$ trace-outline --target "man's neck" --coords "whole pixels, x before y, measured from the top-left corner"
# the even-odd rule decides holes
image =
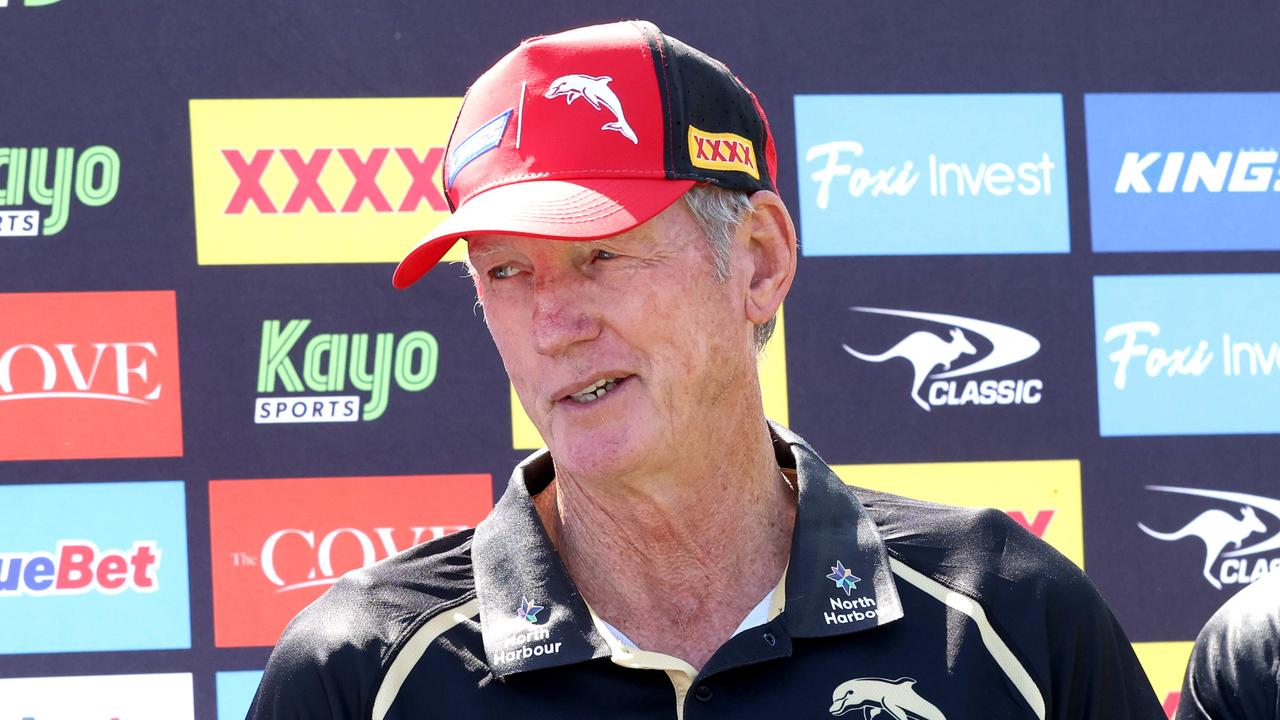
[[[533,501],[576,586],[595,611],[643,649],[679,657],[699,669],[730,636],[752,608],[776,585],[788,561],[796,507],[795,492],[779,471],[765,424],[759,421],[756,432],[737,434],[739,440],[711,457],[689,457],[667,473],[647,476],[642,484],[628,485],[626,493],[562,474]]]

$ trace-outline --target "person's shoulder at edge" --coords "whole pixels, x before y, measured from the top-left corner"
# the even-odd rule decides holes
[[[434,615],[462,603],[474,596],[470,543],[475,530],[465,530],[414,547],[368,567],[348,573],[289,623],[274,648],[247,719],[252,720],[291,720],[295,718],[353,718],[366,716],[374,700],[389,654],[397,650],[420,625]]]
[[[1221,718],[1225,720],[1264,718],[1280,718],[1280,573],[1272,573],[1240,591],[1218,609],[1200,632],[1193,647],[1176,716],[1180,720],[1195,720],[1201,718]]]
[[[1166,718],[1125,633],[1090,579],[1079,566],[1000,510],[948,506],[855,487],[851,490],[870,514],[883,538],[890,557],[943,586],[979,602],[988,620],[1045,693],[1046,718]]]

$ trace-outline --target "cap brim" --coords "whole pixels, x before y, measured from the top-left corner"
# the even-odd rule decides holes
[[[398,289],[406,288],[428,273],[459,239],[468,235],[501,234],[568,240],[591,240],[609,237],[625,232],[649,220],[668,207],[695,183],[691,180],[619,178],[527,181],[492,188],[471,197],[452,215],[433,229],[400,263],[394,272],[392,283]]]

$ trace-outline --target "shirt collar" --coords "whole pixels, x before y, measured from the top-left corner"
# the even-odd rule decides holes
[[[543,525],[531,499],[554,479],[551,455],[544,448],[516,466],[506,490],[488,517],[476,527],[472,551],[482,634],[486,654],[495,676],[580,662],[611,655],[611,648],[597,630],[593,615],[568,574]],[[866,512],[850,490],[799,436],[770,422],[775,452],[781,468],[794,469],[799,493],[796,520],[788,569],[774,601],[784,605],[780,619],[793,637],[822,637],[866,630],[899,619],[903,614],[882,539]]]

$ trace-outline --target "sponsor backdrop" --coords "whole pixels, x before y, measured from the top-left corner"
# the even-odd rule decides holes
[[[470,80],[525,36],[637,15],[639,6],[617,2],[532,4],[274,3],[212,9],[191,3],[0,0],[0,311],[0,719],[242,718],[269,652],[286,621],[347,571],[480,521],[504,487],[511,467],[541,440],[514,397],[462,269],[446,265],[407,293],[390,289],[391,264],[447,213],[440,175],[468,159],[443,156],[451,121]],[[1001,509],[1087,570],[1131,636],[1161,698],[1172,713],[1191,640],[1213,610],[1242,587],[1280,568],[1280,253],[1280,75],[1267,59],[1280,51],[1280,10],[1176,0],[1145,12],[1128,5],[993,3],[987,12],[876,1],[790,9],[762,1],[644,7],[663,29],[723,59],[756,91],[776,130],[781,191],[801,231],[800,275],[760,370],[768,413],[807,437],[849,483],[941,502]],[[715,126],[690,137],[690,162],[728,162],[742,154]],[[564,120],[601,133],[601,115],[585,105],[556,104]],[[505,143],[519,123],[496,125],[476,143]]]

